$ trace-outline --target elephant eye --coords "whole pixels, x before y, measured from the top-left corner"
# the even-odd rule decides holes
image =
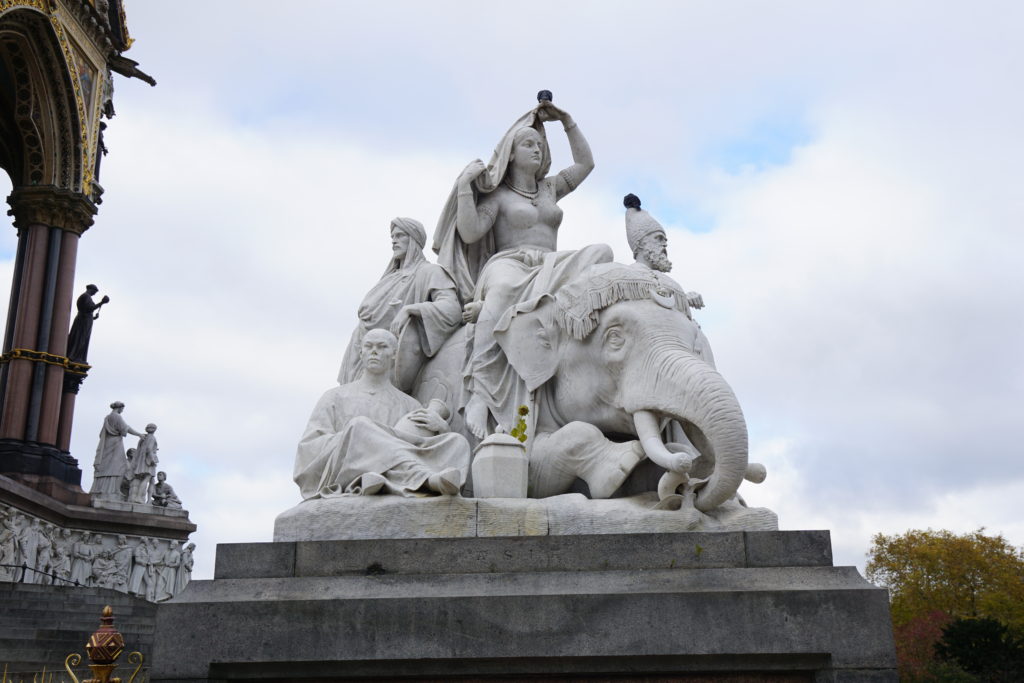
[[[616,350],[622,348],[625,342],[625,339],[618,327],[612,327],[605,332],[605,343],[612,348]]]

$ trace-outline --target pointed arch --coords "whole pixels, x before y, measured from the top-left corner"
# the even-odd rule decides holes
[[[0,165],[9,173],[14,187],[49,186],[82,193],[84,173],[83,132],[78,83],[71,78],[77,70],[68,51],[63,48],[51,18],[35,8],[15,6],[0,15]]]

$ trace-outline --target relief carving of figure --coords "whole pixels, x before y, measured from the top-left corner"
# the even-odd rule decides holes
[[[105,588],[115,588],[117,580],[117,567],[116,562],[113,557],[113,551],[104,549],[99,551],[93,564],[93,569],[94,585]]]
[[[16,521],[16,513],[10,511],[5,514],[0,527],[0,565],[9,565],[0,567],[0,580],[10,580],[15,579],[20,575],[12,566],[19,564],[18,540],[19,532]]]
[[[100,432],[94,465],[94,476],[90,494],[98,498],[112,500],[123,500],[122,487],[128,467],[128,462],[123,444],[124,437],[131,434],[141,438],[143,434],[131,428],[125,421],[122,415],[125,406],[122,402],[116,401],[110,405],[112,411],[105,418]]]
[[[56,544],[52,564],[52,573],[59,579],[63,579],[63,581],[54,580],[55,585],[65,585],[66,581],[70,580],[71,570],[71,559],[65,546]]]
[[[454,280],[442,267],[428,262],[423,253],[427,237],[425,229],[420,222],[410,218],[395,218],[390,225],[392,256],[379,282],[367,293],[358,309],[359,321],[345,354],[338,380],[341,385],[357,380],[362,368],[360,357],[362,339],[370,330],[380,328],[388,329],[400,339],[394,382],[402,391],[409,391],[423,362],[434,356],[443,343],[462,322],[462,312]]]
[[[328,390],[316,405],[297,450],[293,476],[305,499],[321,496],[385,493],[413,495],[418,491],[455,495],[465,481],[470,459],[469,445],[464,437],[450,432],[449,426],[436,412],[426,409],[415,399],[393,386],[391,376],[397,340],[388,330],[370,330],[363,338],[361,350],[362,373],[356,381]],[[411,423],[430,431],[430,437],[396,430],[394,425]]]
[[[147,580],[149,575],[152,573],[151,568],[149,547],[146,538],[140,538],[138,545],[134,547],[133,556],[134,562],[128,584],[128,592],[139,597],[146,597],[149,587]]]
[[[53,570],[54,540],[53,535],[54,529],[51,525],[43,524],[41,531],[41,537],[38,551],[36,567],[41,572],[38,576],[39,582],[44,585],[50,585],[54,582],[51,574]]]
[[[146,595],[147,599],[154,602],[157,601],[158,583],[165,566],[165,558],[166,552],[160,548],[158,539],[151,537],[149,539],[149,563],[146,569],[146,582],[147,586]]]
[[[588,266],[613,260],[611,249],[605,245],[592,245],[576,251],[557,251],[557,232],[563,217],[557,202],[578,187],[595,167],[590,149],[573,117],[543,98],[537,106],[515,122],[498,144],[488,166],[477,160],[469,164],[458,178],[444,208],[434,236],[434,250],[438,252],[438,262],[454,276],[465,305],[464,320],[475,323],[467,373],[469,395],[465,410],[466,427],[478,438],[484,438],[495,422],[509,432],[515,425],[517,408],[526,402],[524,389],[493,332],[506,326],[512,309],[550,294]],[[553,175],[547,175],[552,161],[544,130],[544,121],[561,121],[575,163]]]
[[[71,530],[67,528],[62,528],[54,536],[54,573],[63,579],[70,580],[73,557],[73,553],[74,543]]]
[[[27,568],[23,581],[27,583],[40,583],[40,574],[32,569],[38,569],[38,558],[39,550],[44,538],[40,520],[35,517],[30,523],[26,523],[19,532],[19,545],[21,552],[21,561]]]
[[[92,298],[99,290],[95,284],[88,284],[85,292],[78,297],[76,304],[77,312],[70,330],[67,346],[67,356],[70,360],[81,363],[86,363],[90,338],[92,333],[93,321],[99,317],[99,309],[111,300],[105,295],[98,304]]]
[[[129,502],[136,503],[148,504],[150,499],[150,489],[159,459],[157,455],[158,447],[155,433],[157,426],[151,423],[146,426],[146,433],[140,439],[131,462],[130,472],[132,476],[130,483]]]
[[[191,575],[194,564],[193,552],[196,547],[194,543],[188,543],[181,553],[181,562],[176,577],[175,582],[174,595],[178,595],[187,585],[191,579]]]
[[[117,571],[117,575],[114,587],[122,591],[127,591],[131,567],[133,551],[124,535],[117,536],[117,546],[113,552],[113,557]]]
[[[88,532],[82,532],[81,539],[72,545],[72,554],[71,581],[87,586],[95,585],[93,578],[93,565],[98,549],[92,540],[92,535]]]
[[[181,558],[180,543],[177,541],[170,541],[169,547],[163,558],[163,563],[159,570],[159,574],[157,578],[155,594],[155,598],[158,602],[172,598],[176,587],[177,576],[181,563]]]

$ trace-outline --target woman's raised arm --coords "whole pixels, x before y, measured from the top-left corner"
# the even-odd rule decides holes
[[[562,122],[569,144],[574,163],[570,166],[562,170],[555,176],[556,188],[556,199],[560,199],[574,190],[582,183],[594,168],[595,164],[589,145],[576,123],[568,113],[553,105],[549,100],[541,103],[539,113],[543,120],[557,120]]]

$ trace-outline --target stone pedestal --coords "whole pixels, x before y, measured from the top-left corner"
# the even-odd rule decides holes
[[[459,677],[582,679],[628,674],[631,680],[799,681],[838,682],[897,681],[886,591],[868,584],[853,567],[832,567],[828,532],[753,532],[620,534],[427,539],[388,539],[219,545],[214,581],[193,581],[183,593],[159,607],[152,660],[153,681],[171,681],[404,677],[437,680]]]
[[[550,535],[637,534],[697,531],[765,531],[778,529],[777,515],[766,508],[749,508],[740,504],[725,505],[707,515],[690,508],[686,510],[658,509],[658,494],[651,493],[615,499],[592,500],[575,493],[539,499],[523,498],[473,498],[438,496],[406,498],[391,495],[349,496],[310,499],[280,514],[275,521],[274,540],[278,542],[410,538],[449,538]]]

